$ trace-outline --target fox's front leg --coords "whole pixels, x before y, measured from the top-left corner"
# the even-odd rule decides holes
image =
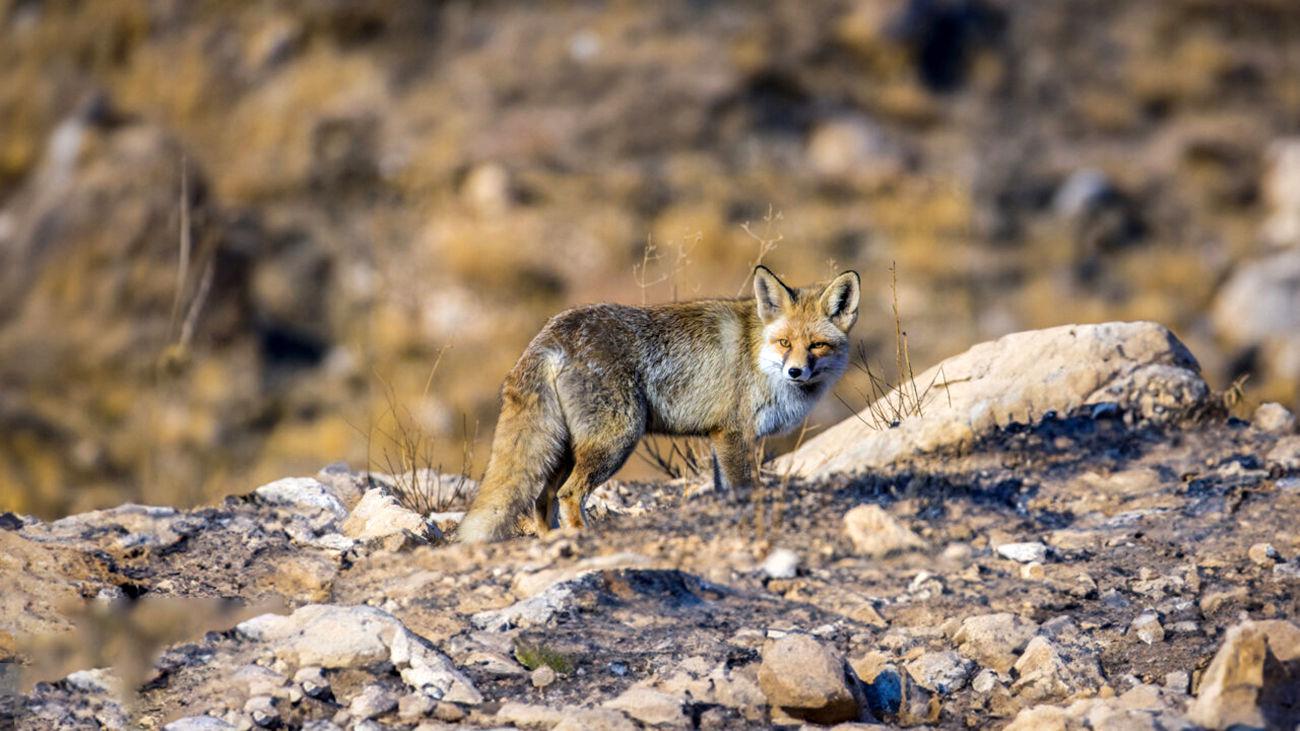
[[[738,488],[752,486],[756,478],[756,465],[755,458],[756,438],[741,432],[728,431],[716,433],[712,437],[713,448],[722,483],[719,488],[729,491],[733,491]]]

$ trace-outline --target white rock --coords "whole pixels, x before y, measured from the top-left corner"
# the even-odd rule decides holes
[[[1144,612],[1132,621],[1130,628],[1141,641],[1149,645],[1163,641],[1165,637],[1165,631],[1156,614],[1151,612]]]
[[[1056,700],[1084,692],[1096,691],[1105,681],[1095,652],[1072,643],[1039,635],[1030,640],[1014,667],[1017,677],[1011,691],[1026,701]]]
[[[65,678],[65,682],[71,687],[84,692],[93,693],[112,693],[116,685],[116,680],[110,668],[99,668],[87,670],[77,671],[70,674]]]
[[[768,577],[776,579],[787,579],[795,577],[800,563],[800,556],[795,552],[785,548],[775,548],[764,561],[762,568],[764,572]]]
[[[878,558],[897,552],[926,548],[925,542],[911,530],[901,524],[877,504],[864,504],[851,509],[844,516],[845,531],[858,554]]]
[[[270,643],[277,656],[299,665],[313,665],[325,668],[355,667],[385,661],[389,658],[389,646],[402,628],[401,622],[391,615],[371,606],[305,605],[287,616],[269,614],[256,617],[239,624],[236,630],[249,639]]]
[[[961,653],[982,665],[1002,674],[1009,673],[1019,654],[1038,630],[1037,623],[1006,612],[969,617],[963,620],[953,639]]]
[[[1252,422],[1255,427],[1266,432],[1285,435],[1295,433],[1297,425],[1297,418],[1292,412],[1282,405],[1274,402],[1268,402],[1257,407],[1252,417]]]
[[[582,574],[570,580],[557,582],[538,594],[501,609],[479,612],[471,617],[472,624],[477,628],[495,632],[505,631],[512,628],[543,626],[554,616],[568,608],[574,595],[579,591],[595,589],[598,584],[598,576],[594,572]]]
[[[649,726],[659,725],[676,727],[690,724],[683,710],[683,699],[647,687],[633,686],[618,696],[602,704],[602,707],[622,712],[631,718]]]
[[[222,719],[206,715],[181,718],[173,721],[163,726],[163,731],[234,731],[237,727]]]
[[[914,681],[925,689],[944,695],[956,692],[963,688],[973,666],[971,662],[954,651],[927,652],[906,663],[905,668]]]
[[[998,685],[998,678],[997,673],[987,668],[980,671],[971,682],[971,687],[975,692],[983,694],[991,692]]]
[[[366,686],[359,694],[352,699],[348,707],[349,711],[354,718],[367,719],[372,719],[385,714],[397,708],[398,702],[396,696],[380,685],[371,684]]]
[[[347,511],[341,502],[326,485],[313,478],[297,477],[281,479],[257,488],[254,493],[267,504],[284,505],[314,509],[328,512],[338,519],[347,517]]]
[[[404,682],[414,689],[423,691],[438,699],[465,704],[481,704],[482,697],[469,679],[457,670],[448,658],[422,638],[409,631],[397,618],[377,608],[364,606],[305,605],[287,616],[263,615],[239,624],[235,630],[248,639],[267,643],[278,658],[299,666],[316,666],[322,668],[361,667],[387,661],[397,668]]]
[[[1050,410],[1062,415],[1085,405],[1113,402],[1144,417],[1164,418],[1205,401],[1210,390],[1200,376],[1197,361],[1166,327],[1148,322],[1066,326],[1014,334],[976,346],[916,376],[918,388],[925,388],[920,416],[907,417],[896,428],[881,430],[870,428],[870,413],[846,420],[811,439],[799,449],[775,460],[773,468],[804,476],[840,471],[855,471],[885,466],[911,455],[968,444],[977,437],[1014,423],[1032,423]]]
[[[1021,563],[1042,562],[1047,557],[1047,546],[1040,542],[1019,542],[998,545],[996,549],[997,553],[1004,557]]]
[[[418,535],[424,535],[426,528],[424,519],[418,514],[401,506],[395,498],[381,489],[376,488],[366,491],[342,525],[342,531],[346,536],[359,540],[370,540],[408,532]]]

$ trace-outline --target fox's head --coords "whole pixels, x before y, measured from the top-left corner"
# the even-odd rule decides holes
[[[837,380],[847,367],[849,356],[848,332],[857,320],[860,291],[860,276],[854,271],[845,271],[828,284],[792,289],[761,264],[754,271],[754,286],[758,314],[764,324],[760,361],[761,368],[771,376],[793,384],[810,384]]]

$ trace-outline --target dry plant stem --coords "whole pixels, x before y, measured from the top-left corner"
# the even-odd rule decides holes
[[[465,497],[474,453],[467,417],[462,414],[462,470],[456,477],[448,478],[442,474],[442,466],[434,462],[434,437],[421,427],[408,408],[401,405],[392,384],[376,373],[383,389],[386,407],[380,418],[380,425],[373,425],[367,437],[367,465],[376,464],[391,477],[394,496],[401,505],[422,515],[444,511]],[[429,371],[421,396],[426,398],[445,351],[445,347],[439,350]],[[373,437],[376,433],[393,446],[383,448],[379,460],[373,458]],[[371,472],[367,480],[373,484],[378,482]],[[389,420],[393,426],[387,428],[381,424]],[[476,436],[478,426],[476,422],[474,432]]]
[[[749,270],[751,271],[763,262],[766,256],[775,250],[784,237],[783,233],[776,229],[783,216],[781,211],[775,210],[773,205],[769,203],[768,210],[763,219],[764,226],[762,234],[755,233],[748,221],[741,225],[742,230],[758,244],[758,251],[756,256],[749,264]],[[748,274],[738,288],[736,296],[741,296],[744,292],[749,281]]]
[[[895,349],[896,381],[892,382],[872,368],[864,346],[860,344],[855,351],[855,359],[850,363],[854,369],[866,376],[869,393],[854,385],[854,392],[863,405],[856,408],[837,392],[835,397],[851,414],[869,428],[879,430],[891,428],[907,417],[923,415],[923,405],[931,389],[941,380],[946,392],[949,384],[941,368],[924,388],[918,386],[910,356],[908,335],[903,326],[897,288],[897,271],[895,263],[890,265],[892,309],[895,323]],[[952,397],[948,393],[949,405]]]

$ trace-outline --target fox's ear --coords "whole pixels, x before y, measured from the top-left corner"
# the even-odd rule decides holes
[[[794,299],[793,292],[774,274],[764,266],[760,265],[754,269],[754,290],[757,303],[758,314],[764,323],[770,323],[783,315],[793,304]]]
[[[820,305],[823,312],[838,328],[847,333],[857,320],[860,296],[860,277],[856,271],[846,271],[838,276],[825,288],[820,298]]]

